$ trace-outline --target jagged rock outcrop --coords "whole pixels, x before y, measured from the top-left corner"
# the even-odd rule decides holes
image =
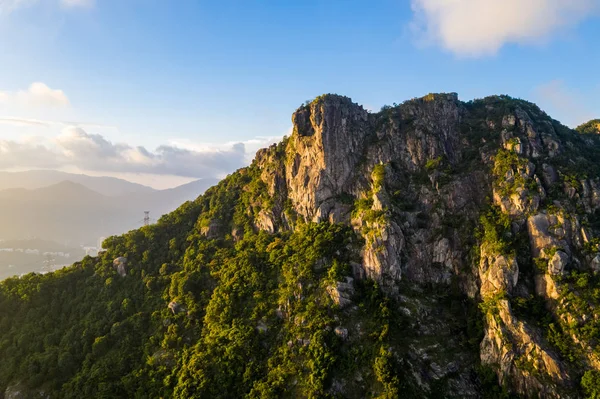
[[[355,172],[362,158],[366,140],[369,133],[368,112],[345,97],[328,95],[314,101],[296,111],[292,118],[294,126],[287,150],[286,177],[288,196],[296,212],[307,220],[329,220],[333,222],[348,220],[348,213],[350,209],[337,201],[336,197],[353,191]]]
[[[257,153],[257,162],[270,194],[279,197],[278,203],[288,206],[276,205],[256,218],[256,227],[270,232],[294,227],[288,223],[290,212],[307,221],[327,221],[348,224],[364,239],[361,264],[352,264],[354,278],[373,278],[391,295],[402,296],[401,281],[407,280],[414,284],[457,284],[465,295],[485,301],[495,297],[492,315],[486,315],[485,337],[480,346],[480,360],[497,368],[500,381],[523,396],[567,397],[572,384],[564,362],[539,331],[516,314],[510,303],[513,298],[535,294],[548,300],[553,313],[564,289],[555,280],[574,269],[600,272],[600,252],[581,255],[591,244],[596,233],[587,224],[588,216],[577,214],[581,208],[589,216],[600,207],[600,181],[597,177],[578,180],[571,178],[563,160],[584,155],[572,142],[590,146],[598,143],[580,138],[531,104],[500,96],[463,104],[455,93],[430,95],[370,114],[346,97],[325,95],[299,108],[293,115],[294,130],[281,156],[277,157],[274,149]],[[515,250],[500,254],[474,237],[483,209],[497,205],[500,214],[508,216],[510,228],[505,237],[497,237],[522,250],[517,256],[527,256],[534,270],[522,272]],[[343,307],[350,304],[338,288],[328,287],[328,294]],[[469,249],[474,245],[480,246],[479,256],[473,260]]]
[[[352,305],[352,295],[354,295],[353,278],[347,277],[345,282],[338,281],[333,285],[328,286],[326,290],[329,296],[333,301],[334,303],[342,308]]]
[[[568,376],[557,355],[546,344],[540,333],[523,321],[517,319],[507,298],[513,295],[518,283],[519,270],[517,260],[513,257],[491,252],[488,244],[484,243],[481,249],[481,258],[479,269],[481,284],[480,292],[485,305],[486,326],[484,338],[480,346],[481,363],[498,367],[498,375],[502,383],[510,382],[514,390],[525,396],[536,393],[544,397],[561,397],[557,387],[569,384]]]
[[[511,293],[518,283],[519,271],[518,264],[514,256],[507,255],[488,252],[488,247],[484,243],[481,248],[481,252],[479,268],[479,275],[481,283],[480,294],[484,298],[501,293]]]
[[[526,324],[515,317],[507,299],[502,299],[497,302],[494,312],[486,317],[487,326],[485,336],[481,344],[481,360],[483,364],[497,365],[499,368],[498,373],[501,381],[513,386],[514,390],[526,397],[535,393],[542,397],[553,398],[564,397],[555,384],[569,384],[569,377],[557,355],[541,344],[543,338]]]
[[[368,179],[377,165],[383,165],[390,174],[383,179],[394,181],[398,172],[387,165],[395,165],[412,173],[424,167],[428,161],[445,159],[451,164],[459,161],[461,156],[460,119],[464,109],[455,94],[442,94],[407,102],[397,110],[390,110],[378,115],[370,114],[347,98],[333,95],[323,96],[300,108],[293,116],[294,132],[288,141],[285,153],[285,183],[281,176],[281,169],[273,166],[278,162],[273,155],[275,151],[260,151],[257,155],[257,163],[270,193],[285,197],[298,215],[307,220],[326,220],[353,224],[356,230],[374,231],[378,234],[365,236],[366,242],[363,258],[363,274],[383,282],[390,279],[400,280],[403,268],[409,269],[423,280],[449,281],[452,267],[457,266],[451,261],[441,263],[449,270],[440,278],[438,270],[424,271],[431,262],[430,257],[408,257],[408,262],[402,266],[401,255],[405,248],[405,241],[402,237],[404,228],[397,223],[380,218],[368,218],[364,214],[351,215],[356,198],[367,197],[372,203],[370,211],[393,214],[397,210],[390,202],[390,195],[383,189],[374,190],[372,179]],[[441,196],[448,193],[452,212],[463,212],[468,208],[476,208],[481,199],[477,192],[471,193],[463,190],[475,183],[472,178],[453,183],[449,188],[436,187]],[[270,231],[277,228],[271,222],[286,219],[286,215],[274,206],[273,216],[261,214],[256,223],[258,227]],[[420,192],[424,206],[429,207],[433,193]],[[420,221],[413,215],[407,215],[412,222],[408,229],[414,231]],[[417,232],[419,238],[412,244],[419,246],[427,231]],[[429,246],[414,252],[425,253],[430,250]]]

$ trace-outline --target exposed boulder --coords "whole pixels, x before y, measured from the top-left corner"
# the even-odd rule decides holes
[[[434,247],[433,258],[433,262],[441,264],[445,266],[446,268],[451,269],[453,265],[454,259],[454,254],[450,245],[448,238],[444,237],[437,241]]]
[[[341,307],[339,308],[344,308],[352,304],[351,298],[354,294],[353,278],[346,277],[346,282],[336,282],[334,285],[328,286],[326,290],[329,296],[333,301],[337,305]]]
[[[348,339],[348,329],[341,327],[337,327],[334,329],[334,333],[344,341]]]
[[[544,182],[548,187],[553,185],[554,184],[558,181],[558,175],[554,167],[545,163],[542,166],[542,173]]]
[[[367,223],[369,233],[366,237],[366,244],[363,251],[363,266],[367,276],[375,280],[389,285],[393,284],[401,279],[402,272],[401,265],[401,254],[405,244],[404,236],[400,227],[393,221],[388,223],[375,221]]]
[[[255,219],[256,226],[259,230],[263,230],[271,233],[275,233],[275,227],[274,216],[272,212],[263,210],[260,210],[258,214]]]
[[[569,262],[569,256],[559,249],[548,262],[548,272],[552,275],[563,275],[565,268]]]
[[[531,253],[533,258],[540,257],[544,249],[558,246],[559,242],[549,232],[550,223],[548,215],[543,213],[539,213],[529,217],[527,223],[531,247]]]
[[[591,266],[594,273],[596,274],[600,273],[600,253],[598,253],[593,259],[591,263]]]
[[[213,219],[208,222],[208,225],[205,226],[200,228],[201,234],[202,234],[209,239],[212,239],[219,238],[222,232],[223,227],[220,221],[216,219]]]
[[[187,310],[183,305],[176,301],[171,301],[168,305],[168,307],[172,312],[174,314],[184,313],[188,311]]]
[[[534,278],[536,294],[546,298],[548,298],[556,300],[559,299],[559,294],[557,290],[556,284],[553,278],[549,274],[543,273],[545,274],[537,274]]]
[[[117,272],[121,277],[125,277],[127,274],[126,266],[127,262],[127,258],[123,257],[119,257],[113,260],[113,268],[115,268]]]
[[[518,283],[519,269],[517,261],[515,257],[501,254],[490,253],[488,245],[484,244],[481,248],[481,255],[479,267],[479,274],[481,282],[480,292],[483,298],[502,292],[511,293]]]
[[[537,211],[540,204],[540,197],[539,192],[534,193],[530,190],[523,187],[517,187],[514,192],[508,195],[504,195],[497,190],[493,191],[494,202],[501,207],[502,211],[512,216],[519,216],[525,214],[529,214]]]
[[[34,390],[30,390],[22,384],[14,384],[8,386],[4,392],[4,395],[2,396],[2,392],[0,392],[0,397],[2,397],[5,399],[28,399],[32,398],[47,399],[50,397],[47,393],[40,389]]]
[[[24,388],[19,385],[12,385],[7,387],[4,393],[4,398],[7,399],[26,399],[27,397],[26,393],[24,393]]]
[[[262,320],[258,322],[256,327],[257,331],[261,332],[262,333],[266,333],[268,330],[268,328],[264,321],[262,321]]]

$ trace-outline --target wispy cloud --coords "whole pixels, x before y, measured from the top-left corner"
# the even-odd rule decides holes
[[[508,43],[530,44],[546,40],[560,29],[574,25],[600,9],[600,0],[425,0],[410,0],[415,15],[411,25],[413,31],[421,43],[434,43],[453,53],[462,56],[480,56],[493,55],[503,46]]]
[[[42,126],[45,127],[50,127],[53,123],[51,122],[25,118],[0,117],[0,124],[5,124],[15,126],[34,126],[38,127]]]
[[[169,145],[179,148],[187,149],[193,151],[198,151],[202,152],[212,149],[219,149],[228,148],[238,144],[244,144],[245,152],[243,161],[248,165],[254,158],[256,153],[259,149],[267,147],[282,140],[284,135],[291,135],[293,129],[291,126],[285,134],[274,136],[258,136],[247,140],[235,142],[230,142],[222,144],[208,143],[194,143],[187,139],[174,139],[169,141]]]
[[[96,2],[94,1],[96,0],[60,0],[61,5],[64,7],[70,7],[75,8],[79,7],[84,8],[90,8],[94,6]]]
[[[0,0],[0,17],[5,16],[20,8],[31,6],[37,3],[42,2],[47,2],[54,1],[58,4],[64,8],[91,8],[96,4],[96,0]]]
[[[80,127],[86,129],[90,129],[94,128],[105,129],[118,130],[117,126],[104,124],[86,122],[64,121],[41,120],[37,119],[16,117],[0,117],[0,124],[16,126],[23,127],[21,126],[42,127],[66,127],[71,126]]]
[[[22,7],[28,6],[36,2],[38,0],[0,0],[0,16],[7,15],[14,11],[16,9]]]
[[[570,88],[561,80],[554,80],[537,87],[533,94],[538,98],[538,102],[545,107],[549,107],[553,114],[562,119],[562,122],[569,126],[574,127],[591,119],[594,118],[594,114],[585,103],[581,99],[586,97],[581,93],[579,93],[575,90]]]
[[[0,91],[0,103],[15,104],[25,107],[66,107],[70,105],[69,99],[63,91],[58,89],[52,89],[44,83],[40,82],[34,82],[27,89],[14,92],[6,91]]]

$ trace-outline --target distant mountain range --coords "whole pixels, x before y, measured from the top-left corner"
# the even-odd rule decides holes
[[[137,193],[148,193],[157,191],[150,187],[135,183],[130,182],[126,180],[112,177],[100,177],[49,170],[30,170],[32,171],[14,172],[4,172],[0,171],[0,190],[16,188],[31,189],[36,189],[53,185],[65,181],[69,181],[74,183],[78,183],[92,190],[107,196],[116,196]]]
[[[67,245],[96,245],[98,238],[125,232],[143,225],[144,211],[149,211],[153,222],[162,215],[175,209],[185,201],[192,200],[216,183],[217,179],[202,179],[172,189],[160,190],[114,178],[85,176],[51,171],[14,172],[0,172],[0,239],[21,239],[34,237]],[[57,181],[61,177],[67,179]]]

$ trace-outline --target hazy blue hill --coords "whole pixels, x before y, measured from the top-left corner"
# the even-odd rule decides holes
[[[16,188],[35,189],[48,186],[65,181],[69,181],[81,184],[93,190],[108,196],[115,196],[124,195],[132,193],[150,193],[156,191],[150,187],[120,179],[112,177],[100,177],[47,170],[31,170],[33,171],[13,172],[0,172],[0,190],[11,188]]]
[[[217,181],[210,179],[197,181],[167,190],[153,190],[146,192],[138,192],[115,196],[107,196],[93,190],[82,184],[70,181],[64,181],[44,187],[33,189],[15,188],[0,191],[0,226],[0,239],[17,239],[34,237],[68,243],[72,245],[95,245],[99,237],[122,233],[141,226],[145,211],[149,211],[153,222],[165,213],[172,211],[183,202],[195,199]]]

